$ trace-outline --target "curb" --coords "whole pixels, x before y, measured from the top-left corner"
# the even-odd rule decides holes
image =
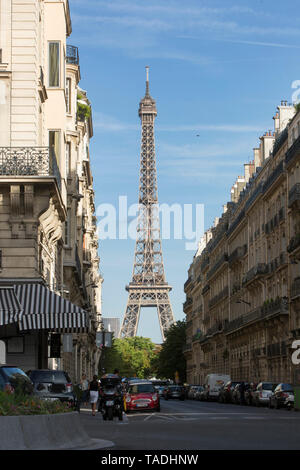
[[[111,441],[90,438],[80,422],[79,414],[75,412],[49,415],[15,416],[0,416],[0,433],[1,437],[0,444],[0,450],[53,450],[57,449],[62,450],[94,450],[114,447],[115,444]]]

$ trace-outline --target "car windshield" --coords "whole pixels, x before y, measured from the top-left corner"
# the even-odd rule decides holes
[[[147,393],[154,393],[155,391],[155,390],[152,384],[138,384],[134,385],[131,385],[129,388],[129,392],[130,394]]]
[[[284,391],[288,391],[293,392],[293,386],[290,384],[282,384],[282,388]]]
[[[265,390],[271,391],[274,390],[274,384],[270,383],[263,383],[262,385],[262,389]]]
[[[172,391],[181,391],[181,387],[175,386],[171,387],[168,388]]]
[[[2,370],[7,378],[12,379],[17,379],[21,378],[25,380],[30,381],[26,374],[20,369],[19,368],[9,367],[3,367]]]
[[[33,382],[48,383],[63,383],[70,382],[70,378],[62,371],[42,371],[36,370],[38,371],[33,371],[30,376],[30,377]]]

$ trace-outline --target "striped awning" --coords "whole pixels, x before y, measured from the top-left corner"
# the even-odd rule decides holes
[[[18,299],[16,295],[13,287],[0,287],[0,326],[2,326],[13,323],[18,322],[22,316],[22,308]]]
[[[23,314],[19,320],[19,327],[21,331],[32,330],[46,330],[64,333],[81,333],[88,332],[89,328],[89,313],[67,300],[40,284],[25,283],[13,286],[23,310]]]

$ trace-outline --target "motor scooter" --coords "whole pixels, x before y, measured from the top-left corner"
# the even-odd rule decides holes
[[[100,391],[100,398],[98,411],[102,413],[103,420],[112,420],[116,416],[121,422],[123,419],[123,397],[121,385],[121,378],[113,374],[107,374],[101,378]]]

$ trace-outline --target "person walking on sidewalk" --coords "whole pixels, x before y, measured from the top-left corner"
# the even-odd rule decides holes
[[[95,416],[96,414],[96,410],[97,404],[99,397],[99,383],[97,379],[97,375],[94,375],[92,380],[89,385],[90,398],[90,402],[92,406],[92,415]]]
[[[87,407],[88,402],[89,386],[89,382],[87,379],[87,378],[86,374],[83,374],[82,377],[80,384],[80,386],[82,393],[82,400],[81,400]]]

